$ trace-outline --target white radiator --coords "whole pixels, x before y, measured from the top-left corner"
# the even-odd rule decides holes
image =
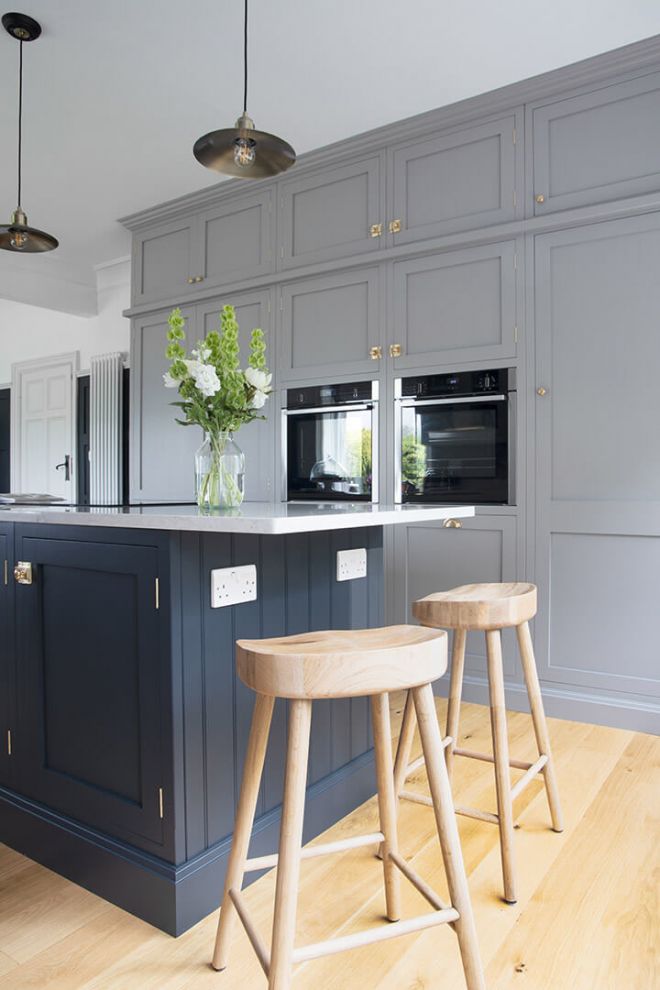
[[[90,380],[90,504],[103,505],[120,504],[122,499],[122,401],[123,359],[119,352],[91,357]]]

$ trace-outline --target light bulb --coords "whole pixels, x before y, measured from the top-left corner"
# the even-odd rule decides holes
[[[10,242],[11,247],[17,250],[20,250],[24,248],[28,241],[28,236],[24,232],[17,230],[11,231]]]
[[[255,148],[255,141],[240,137],[234,141],[234,161],[237,166],[244,168],[250,167],[254,162],[256,157]]]

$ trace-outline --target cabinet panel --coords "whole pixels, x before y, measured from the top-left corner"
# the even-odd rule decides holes
[[[11,783],[11,760],[9,752],[9,731],[15,727],[15,671],[13,601],[14,595],[14,584],[12,572],[14,564],[13,543],[13,526],[0,526],[0,783],[7,785]]]
[[[90,825],[137,843],[142,839],[161,844],[164,833],[159,811],[159,788],[163,785],[161,741],[161,708],[168,700],[162,697],[158,615],[155,599],[155,580],[158,574],[158,550],[152,547],[31,537],[17,528],[17,554],[32,563],[34,584],[16,589],[18,670],[21,745],[19,750],[21,792]]]
[[[384,222],[381,186],[381,158],[376,156],[346,166],[326,169],[316,175],[282,182],[280,189],[280,208],[281,268],[291,268],[378,249],[383,238],[371,236],[371,226]]]
[[[532,439],[536,461],[536,579],[540,594],[539,616],[536,623],[539,667],[545,680],[591,689],[660,696],[659,656],[653,626],[656,610],[654,591],[660,559],[660,456],[655,425],[660,418],[660,401],[656,382],[660,353],[657,324],[660,296],[657,272],[660,261],[660,216],[617,220],[541,236],[536,238],[536,384],[548,390],[543,398],[536,397],[536,427]]]
[[[660,189],[660,74],[654,74],[534,108],[531,112],[533,133],[534,211],[539,214],[652,192]],[[545,198],[540,204],[535,200],[540,194]]]
[[[377,268],[370,268],[347,274],[339,274],[304,280],[284,287],[281,291],[282,330],[281,369],[283,378],[298,379],[335,374],[371,374],[383,363],[369,358],[370,347],[381,344],[381,329],[378,312],[379,302],[379,272]]]
[[[197,273],[192,270],[195,263],[196,227],[194,219],[183,219],[160,226],[134,237],[132,298],[134,304],[156,301],[192,291],[195,286],[187,281]]]
[[[393,341],[402,344],[403,355],[394,362],[396,370],[428,363],[443,363],[511,357],[516,355],[516,289],[515,242],[508,241],[491,245],[441,253],[428,257],[394,263],[392,285]]]
[[[443,134],[424,140],[410,139],[390,152],[390,159],[393,176],[393,218],[401,221],[401,230],[393,235],[394,243],[403,243],[476,228],[513,219],[516,213],[514,196],[516,176],[515,114],[501,119]]]
[[[442,523],[428,523],[395,527],[394,540],[394,559],[391,563],[394,575],[394,622],[415,622],[411,609],[412,602],[429,594],[471,583],[516,581],[516,538],[517,522],[514,516],[479,516],[461,520],[461,528],[445,528]],[[484,633],[468,633],[466,652],[466,673],[485,677],[486,655]],[[505,675],[511,679],[517,674],[515,638],[508,629],[503,637]]]
[[[212,285],[219,285],[265,274],[273,269],[273,231],[271,203],[273,194],[270,189],[254,196],[233,198],[221,206],[200,215],[199,223],[204,283]]]

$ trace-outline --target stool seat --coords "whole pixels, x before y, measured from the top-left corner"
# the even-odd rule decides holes
[[[447,634],[442,630],[409,625],[359,630],[337,630],[309,632],[291,636],[256,640],[240,640],[237,644],[237,670],[241,680],[258,694],[293,699],[315,699],[365,696],[400,690],[430,683],[441,677],[447,669]]]
[[[454,629],[491,630],[517,626],[532,619],[537,610],[537,590],[534,584],[520,582],[506,583],[483,583],[466,585],[444,592],[432,594],[414,603],[412,609],[414,616],[425,626]]]

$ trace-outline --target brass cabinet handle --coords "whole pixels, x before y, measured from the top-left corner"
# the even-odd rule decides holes
[[[389,351],[390,357],[395,358],[402,356],[402,346],[398,343],[389,345]]]
[[[203,281],[205,276],[199,275],[197,277],[196,275],[195,281],[198,282],[198,283]]]
[[[383,232],[383,227],[382,223],[379,223],[371,225],[370,230],[370,236],[373,238],[380,237]]]
[[[372,346],[369,351],[370,358],[373,360],[378,360],[382,358],[382,346]]]
[[[536,389],[536,391],[538,396],[542,397],[546,396],[548,390],[545,387],[541,386]]]
[[[195,282],[195,277],[188,277],[187,279],[187,283],[190,284],[194,284]]]
[[[453,518],[448,518],[443,523],[443,527],[448,528],[457,529],[462,528],[462,523],[460,520]]]
[[[537,194],[535,197],[535,202],[538,204],[542,204],[545,202],[545,198],[544,194]]]
[[[400,219],[396,219],[389,222],[388,228],[389,232],[393,234],[401,231],[402,227],[402,222]]]
[[[200,275],[196,275],[188,278],[187,281],[188,284],[195,284],[203,281],[204,280],[204,276]]]
[[[33,581],[32,572],[32,564],[29,562],[21,561],[17,561],[13,571],[15,580],[18,584],[31,585]]]

